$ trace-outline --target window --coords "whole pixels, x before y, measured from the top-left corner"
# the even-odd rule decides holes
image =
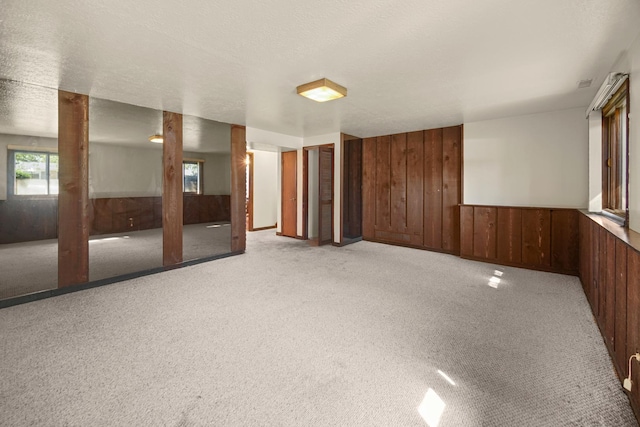
[[[52,152],[28,151],[9,151],[10,173],[13,179],[13,184],[9,187],[13,189],[13,195],[57,195],[59,191],[58,186],[58,173],[59,157],[57,153]]]
[[[202,179],[202,166],[203,160],[197,159],[185,159],[183,162],[183,193],[202,194],[203,190]]]
[[[627,222],[628,212],[628,117],[628,79],[610,99],[602,109],[603,125],[603,145],[602,149],[603,157],[602,196],[603,204],[602,208],[606,213],[615,215],[620,222]]]

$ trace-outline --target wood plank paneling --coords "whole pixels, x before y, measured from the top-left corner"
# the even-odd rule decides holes
[[[590,294],[588,298],[591,304],[593,312],[597,319],[599,315],[599,271],[600,263],[599,258],[600,254],[599,247],[599,240],[600,234],[598,225],[594,223],[591,223],[591,232],[590,236],[591,248],[591,271],[590,275],[591,279]]]
[[[597,214],[581,213],[580,218],[580,274],[585,293],[598,320],[604,340],[613,360],[619,378],[627,377],[628,373],[627,361],[630,355],[640,351],[640,254],[638,253],[640,234],[612,223]],[[631,403],[636,413],[640,413],[640,389],[635,385],[640,383],[640,369],[636,369],[634,365],[633,388],[630,394]]]
[[[576,210],[566,209],[555,209],[551,211],[551,264],[554,270],[572,272],[577,275],[579,248],[579,236],[578,213]]]
[[[391,157],[390,182],[390,207],[391,211],[390,216],[391,229],[397,232],[407,233],[407,139],[406,134],[396,134],[391,136],[391,140],[390,153]]]
[[[376,202],[376,211],[375,228],[378,230],[391,230],[391,191],[390,193],[391,185],[390,176],[391,170],[390,166],[391,162],[391,157],[390,136],[383,136],[377,138],[376,151],[376,188],[375,192]]]
[[[182,171],[183,149],[183,119],[181,114],[163,111],[163,187],[162,202],[163,224],[163,266],[169,266],[181,263],[183,259],[183,192]]]
[[[619,372],[625,372],[627,360],[627,348],[626,344],[627,332],[627,261],[627,246],[621,241],[617,239],[615,250],[616,265],[615,269],[616,279],[615,278],[616,298],[615,311],[616,313],[614,339],[614,348],[616,356],[615,359]]]
[[[321,146],[319,149],[319,160],[318,164],[319,174],[319,184],[318,243],[321,245],[333,242],[333,194],[334,186],[333,182],[334,170],[333,147]]]
[[[473,256],[483,258],[489,260],[497,258],[496,233],[497,208],[493,207],[475,207],[474,210]]]
[[[551,267],[550,256],[550,209],[524,209],[522,212],[522,263],[528,265],[535,265],[545,267]]]
[[[62,91],[58,91],[58,144],[59,160],[58,231],[58,287],[64,287],[87,282],[89,277],[89,256],[88,252],[89,224],[88,148],[89,96]]]
[[[377,138],[364,138],[362,144],[362,154],[363,158],[362,169],[362,218],[363,228],[362,230],[363,238],[371,240],[374,239],[374,230],[376,211],[376,199],[375,195],[376,183],[376,166]]]
[[[407,133],[407,228],[410,235],[410,244],[417,246],[422,246],[424,241],[423,236],[423,213],[424,205],[423,201],[424,183],[424,154],[423,131]]]
[[[55,239],[58,235],[58,201],[56,197],[49,199],[11,199],[0,202],[0,244],[5,244],[48,239]]]
[[[627,248],[627,306],[626,310],[627,314],[627,335],[626,344],[627,357],[633,354],[640,352],[640,254],[631,248]],[[632,381],[636,388],[632,398],[636,405],[640,405],[640,393],[637,388],[640,383],[640,370],[637,362],[633,370],[633,376]]]
[[[497,209],[497,257],[500,263],[513,263],[518,264],[522,262],[522,213],[520,209],[514,208],[505,208],[501,207]]]
[[[442,129],[432,129],[424,131],[424,247],[438,249],[442,248],[442,214],[443,206],[442,202],[443,168],[443,162]]]
[[[374,240],[458,254],[460,250],[460,215],[459,206],[461,194],[461,126],[442,129],[434,129],[365,139],[363,151],[363,212],[364,238]],[[445,185],[447,198],[444,205]]]
[[[232,125],[231,130],[231,189],[230,206],[231,228],[231,252],[244,252],[246,248],[246,129],[244,126]]]
[[[606,296],[605,307],[605,341],[612,352],[614,349],[615,324],[616,314],[616,285],[616,238],[611,234],[607,232],[606,235],[606,263],[603,287]],[[586,216],[582,216],[586,221],[590,221]],[[586,261],[590,260],[587,257]]]
[[[443,128],[443,140],[442,144],[443,148],[442,197],[442,249],[451,253],[460,254],[460,223],[459,206],[461,199],[461,126]]]
[[[465,205],[461,207],[461,256],[466,257],[472,257],[474,253],[474,206]]]

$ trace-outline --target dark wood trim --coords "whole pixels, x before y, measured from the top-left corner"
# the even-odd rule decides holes
[[[303,170],[302,197],[302,236],[304,239],[308,239],[308,198],[309,166],[308,150],[306,148],[302,150],[303,159],[302,166]]]
[[[341,133],[340,136],[340,165],[339,163],[340,177],[339,183],[340,189],[340,200],[337,201],[340,207],[340,211],[338,220],[339,222],[339,242],[332,242],[341,246],[344,239],[344,205],[345,183],[345,142],[350,136]],[[335,163],[335,150],[334,152],[334,165]],[[334,181],[335,179],[335,173],[334,175]],[[335,182],[334,184],[334,190],[335,188]],[[334,199],[334,203],[336,202]]]
[[[89,223],[88,147],[89,139],[89,96],[63,91],[58,91],[58,142],[59,164],[58,227],[58,287],[61,288],[87,282],[89,278],[89,252],[88,241],[90,228]]]
[[[246,127],[232,124],[231,131],[231,252],[240,252],[245,251],[246,247]]]
[[[183,148],[183,119],[182,114],[163,111],[163,183],[162,206],[163,246],[163,267],[179,264],[183,261],[183,193],[182,170]]]
[[[247,165],[249,169],[248,175],[249,179],[248,186],[247,209],[247,231],[254,231],[254,207],[253,203],[254,197],[254,154],[251,152],[246,152],[248,163]]]

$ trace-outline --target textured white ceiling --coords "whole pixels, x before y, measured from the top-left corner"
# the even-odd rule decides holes
[[[636,0],[404,0],[285,0],[265,2],[238,0],[229,2],[194,0],[187,2],[156,0],[89,2],[85,0],[3,0],[0,21],[0,77],[88,94],[97,97],[298,136],[309,136],[339,131],[359,136],[379,135],[521,114],[586,106],[616,59],[639,33],[640,1]],[[349,89],[349,97],[320,105],[295,95],[295,86],[326,76]],[[577,90],[578,80],[594,78],[593,87]]]

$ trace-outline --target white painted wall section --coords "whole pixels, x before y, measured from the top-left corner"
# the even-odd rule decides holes
[[[277,221],[277,207],[279,198],[278,189],[278,165],[280,156],[278,152],[260,151],[253,151],[253,228],[273,227]]]
[[[589,154],[588,125],[585,119],[585,108],[571,109],[464,124],[464,151],[463,155],[464,175],[464,203],[506,206],[525,206],[587,208],[588,202],[588,158]]]
[[[629,120],[629,227],[635,231],[640,232],[640,35],[639,33],[629,50],[629,67],[628,71],[630,74],[629,81],[630,105],[629,110],[631,113]]]

